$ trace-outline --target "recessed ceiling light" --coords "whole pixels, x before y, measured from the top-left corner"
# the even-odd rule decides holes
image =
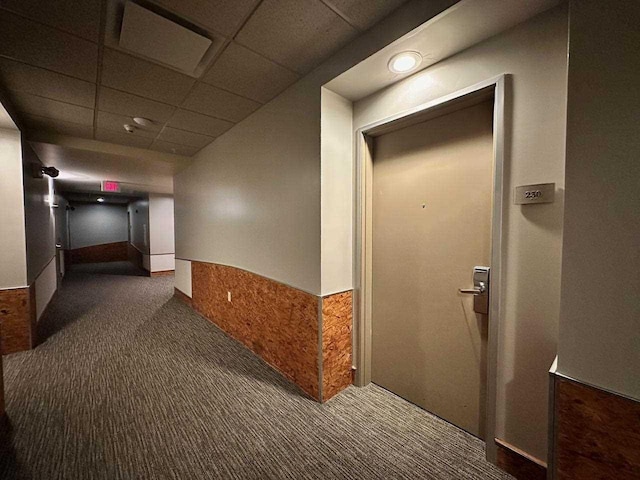
[[[100,198],[97,198],[97,202],[103,203],[106,200],[102,197],[98,197]]]
[[[129,124],[124,124],[123,127],[127,133],[132,133],[134,132],[136,127]]]
[[[389,70],[394,73],[406,73],[414,70],[422,63],[422,56],[420,53],[413,51],[408,51],[406,52],[402,52],[395,55],[389,60],[388,66]]]
[[[152,124],[153,122],[150,120],[146,118],[142,117],[133,117],[133,121],[137,124],[143,126],[148,126]]]

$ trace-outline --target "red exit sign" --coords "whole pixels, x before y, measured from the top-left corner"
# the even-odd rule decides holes
[[[120,186],[119,182],[111,181],[102,181],[102,191],[107,192],[120,192]]]

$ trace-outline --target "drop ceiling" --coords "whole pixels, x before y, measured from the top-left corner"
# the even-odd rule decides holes
[[[162,59],[181,56],[166,45],[164,52],[148,51],[149,44],[134,53],[130,44],[120,45],[119,39],[126,0],[61,0],[45,2],[38,0],[0,0],[0,88],[6,91],[29,135],[47,133],[65,137],[75,137],[190,157],[273,98],[322,61],[400,6],[406,0],[207,0],[135,0],[136,4],[210,41],[210,46],[192,73],[181,71],[180,65],[169,66]],[[131,135],[125,132],[123,124],[133,124],[132,117],[144,117],[153,121],[152,125],[138,128]]]

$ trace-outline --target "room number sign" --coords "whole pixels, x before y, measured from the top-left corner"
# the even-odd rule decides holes
[[[515,187],[514,203],[518,205],[548,203],[554,202],[555,190],[555,183],[547,183],[543,184],[538,184],[521,186]]]

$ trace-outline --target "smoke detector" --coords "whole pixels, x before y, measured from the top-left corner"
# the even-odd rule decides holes
[[[142,117],[134,117],[133,120],[135,123],[141,126],[149,126],[153,124],[154,123],[150,120],[146,118]]]

